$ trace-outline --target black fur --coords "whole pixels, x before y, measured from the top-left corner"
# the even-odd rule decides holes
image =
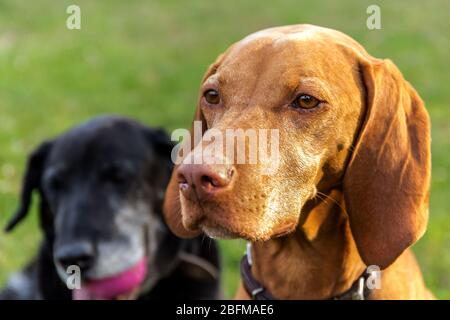
[[[220,271],[220,259],[216,242],[202,237],[189,240],[179,239],[170,233],[162,218],[162,208],[163,194],[172,169],[170,156],[173,145],[164,131],[146,127],[132,120],[120,117],[104,116],[89,121],[50,141],[46,141],[33,152],[29,158],[24,178],[19,207],[6,227],[5,231],[11,231],[28,213],[34,190],[40,195],[40,225],[43,237],[38,254],[19,275],[0,292],[0,299],[71,299],[71,293],[59,276],[54,261],[59,261],[61,248],[69,248],[72,243],[83,241],[94,247],[101,243],[114,244],[127,248],[127,241],[118,239],[121,226],[113,223],[123,206],[132,207],[143,201],[149,209],[147,213],[152,218],[147,221],[146,232],[158,233],[158,237],[150,234],[157,248],[149,254],[148,273],[158,280],[147,289],[141,292],[138,299],[211,299],[220,298],[220,277],[210,272],[211,268]],[[17,279],[21,279],[21,283],[26,290],[17,289]],[[186,255],[195,258],[194,262],[185,259]],[[133,212],[137,219],[147,218]],[[102,273],[102,266],[95,271]],[[103,258],[97,255],[93,260]],[[91,271],[86,267],[87,274]]]

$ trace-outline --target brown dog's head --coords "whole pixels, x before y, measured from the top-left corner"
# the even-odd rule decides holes
[[[305,204],[320,192],[325,193],[334,188],[342,188],[353,235],[361,256],[366,264],[374,264],[385,267],[422,235],[426,227],[430,169],[430,152],[429,119],[422,101],[391,61],[374,59],[354,40],[337,31],[308,25],[300,25],[268,29],[252,34],[230,47],[208,70],[202,82],[195,120],[202,121],[204,130],[212,129],[227,136],[226,129],[278,129],[278,160],[276,169],[268,175],[264,163],[237,163],[237,153],[215,152],[214,157],[225,161],[211,164],[182,164],[175,169],[167,194],[165,204],[166,219],[174,232],[181,236],[190,236],[202,230],[212,237],[241,237],[253,241],[269,239],[295,230]],[[185,158],[197,157],[216,140],[205,136]],[[250,152],[247,143],[244,149],[248,158]]]

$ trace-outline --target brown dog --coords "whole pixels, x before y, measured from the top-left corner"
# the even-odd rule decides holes
[[[258,164],[229,164],[236,159],[219,164],[183,164],[174,170],[165,201],[165,214],[172,231],[183,237],[193,236],[202,231],[213,237],[230,238],[240,237],[252,242],[252,267],[250,277],[274,297],[280,299],[316,299],[339,298],[353,288],[369,265],[381,267],[381,288],[372,290],[360,298],[381,299],[420,299],[432,297],[426,288],[419,268],[409,247],[423,235],[427,224],[431,158],[429,117],[421,99],[392,62],[373,58],[354,40],[337,31],[309,25],[297,25],[268,29],[253,34],[234,44],[211,65],[203,79],[195,119],[203,122],[203,129],[256,128],[279,129],[280,162],[276,174],[266,175]],[[251,298],[249,284],[241,284],[237,298]],[[203,139],[190,153],[196,156],[209,142]]]

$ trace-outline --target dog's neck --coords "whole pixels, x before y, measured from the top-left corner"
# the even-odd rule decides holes
[[[347,216],[345,212],[342,193],[336,190],[313,207],[302,212],[302,218],[295,232],[286,236],[252,244],[252,255],[253,261],[252,272],[255,278],[275,297],[279,299],[325,299],[337,296],[349,289],[364,270],[365,266],[361,260],[351,233]]]

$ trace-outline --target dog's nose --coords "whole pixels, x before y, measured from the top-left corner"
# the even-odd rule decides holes
[[[93,263],[95,252],[94,247],[91,242],[85,241],[79,241],[63,245],[56,249],[55,256],[56,260],[66,269],[71,265],[75,265],[79,267],[81,271],[85,271],[91,267]]]
[[[182,164],[178,169],[178,180],[180,189],[185,195],[189,196],[192,192],[194,188],[199,199],[211,195],[224,189],[231,184],[235,170],[233,166],[224,164],[216,164],[212,165],[206,164]]]

